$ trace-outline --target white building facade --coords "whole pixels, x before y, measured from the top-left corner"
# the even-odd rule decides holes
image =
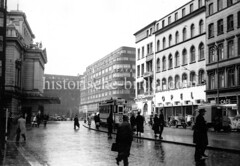
[[[136,64],[137,68],[136,77],[137,87],[135,100],[139,108],[148,114],[155,113],[159,113],[160,108],[164,110],[164,114],[166,118],[170,116],[184,116],[193,114],[198,105],[206,101],[206,97],[205,92],[206,88],[205,53],[205,37],[206,33],[205,28],[205,0],[193,0],[162,18],[152,23],[136,33]],[[145,67],[147,73],[142,75],[142,69],[143,64],[147,67],[151,63],[152,70],[150,74]],[[152,42],[153,53],[149,55],[148,53],[147,55],[148,45]],[[143,45],[147,48],[145,58],[141,57]],[[140,36],[145,33],[146,36],[141,39]],[[140,60],[137,56],[140,49]],[[142,91],[140,86],[144,87]],[[151,35],[151,27],[153,35]]]

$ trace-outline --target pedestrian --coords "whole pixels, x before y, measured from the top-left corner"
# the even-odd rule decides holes
[[[112,135],[113,125],[113,118],[112,113],[111,111],[107,119],[108,131],[108,138],[111,139],[112,138],[111,133]]]
[[[99,114],[95,114],[94,118],[96,129],[99,130],[100,124],[100,115]]]
[[[17,142],[19,142],[20,138],[20,136],[22,136],[25,142],[26,140],[26,120],[25,120],[23,115],[22,114],[18,120],[17,134],[16,141]]]
[[[74,128],[75,130],[77,126],[78,130],[80,128],[78,116],[76,115],[75,114],[74,123]]]
[[[199,161],[204,159],[208,157],[205,153],[204,153],[208,144],[207,127],[206,121],[205,121],[204,117],[206,110],[204,109],[199,109],[199,114],[196,118],[195,127],[194,125],[193,141],[196,145],[195,146],[195,161]]]
[[[118,155],[116,159],[116,162],[118,166],[120,161],[121,162],[123,159],[124,166],[128,166],[128,158],[130,154],[131,144],[133,139],[132,130],[130,123],[128,121],[128,116],[124,115],[123,116],[123,121],[118,127],[116,139],[116,142],[118,146]]]
[[[41,122],[41,112],[39,111],[36,117],[37,121],[37,127],[39,127]]]
[[[160,110],[159,121],[160,130],[159,133],[159,139],[163,139],[162,134],[165,124],[163,112],[163,110]]]
[[[44,114],[43,118],[44,126],[45,127],[46,127],[48,119],[48,115]]]
[[[139,135],[141,138],[141,133],[144,133],[144,118],[141,114],[140,116],[140,111],[139,111],[137,116],[136,119],[137,133],[137,137]]]
[[[91,115],[89,115],[87,119],[89,128],[91,127],[91,122],[92,118],[91,120]]]
[[[133,134],[136,130],[136,119],[133,111],[132,114],[130,118],[130,123],[132,128]]]
[[[153,125],[152,129],[154,130],[155,137],[157,137],[157,134],[160,134],[160,129],[159,131],[160,127],[160,121],[157,114],[156,113],[153,119]]]

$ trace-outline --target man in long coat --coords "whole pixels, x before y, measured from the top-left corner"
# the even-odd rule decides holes
[[[131,126],[129,122],[128,121],[128,116],[124,115],[123,116],[123,121],[119,126],[117,131],[116,142],[118,146],[118,155],[116,159],[117,164],[119,165],[119,163],[122,159],[124,163],[124,166],[128,166],[128,158],[130,154],[131,145],[133,138],[133,134]]]
[[[145,121],[143,116],[139,114],[141,113],[139,111],[138,114],[136,118],[137,132],[137,136],[139,134],[140,137],[142,135],[140,134],[144,132],[144,121]]]
[[[209,157],[203,153],[205,152],[205,151],[208,144],[207,127],[206,120],[205,122],[204,115],[206,111],[205,109],[199,109],[199,114],[196,118],[195,126],[194,129],[193,138],[193,142],[196,144],[195,149],[195,159],[196,161],[203,160],[203,159]]]

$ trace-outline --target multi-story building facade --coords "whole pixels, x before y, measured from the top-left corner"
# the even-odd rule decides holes
[[[207,7],[206,15],[207,35],[207,57],[206,61],[207,77],[207,88],[206,93],[207,97],[207,101],[211,103],[224,104],[229,105],[230,113],[234,115],[228,115],[233,116],[238,112],[235,110],[240,110],[240,57],[240,0],[208,0],[206,5]]]
[[[141,89],[136,91],[136,101],[139,108],[143,110],[143,114],[150,114],[153,112],[158,113],[158,109],[163,109],[166,118],[173,115],[179,116],[180,115],[184,116],[188,114],[192,115],[195,108],[201,103],[206,101],[205,90],[205,77],[206,73],[205,68],[205,0],[193,0],[162,18],[152,23],[136,33],[135,32],[136,40],[137,60],[136,64],[137,68],[136,78],[137,76],[137,83]],[[149,46],[153,52],[146,52],[143,56],[144,48],[148,50]],[[145,74],[140,74],[143,69]],[[142,92],[141,86],[144,87]],[[148,74],[150,70],[152,74]],[[142,55],[142,57],[137,55]]]
[[[79,110],[80,90],[80,83],[81,75],[77,76],[59,75],[48,74],[44,74],[44,78],[43,81],[45,86],[44,87],[44,96],[55,96],[59,98],[61,102],[62,103],[58,104],[45,105],[44,111],[46,114],[53,115],[64,115],[67,117],[73,117],[77,114],[79,114]]]
[[[10,11],[7,15],[6,45],[6,64],[5,73],[5,95],[4,100],[5,106],[11,114],[13,118],[18,116],[22,113],[27,115],[27,122],[30,123],[32,113],[44,110],[44,104],[54,102],[58,102],[60,101],[56,98],[43,97],[43,77],[45,65],[47,62],[47,56],[46,49],[42,49],[41,44],[36,43],[32,42],[35,37],[27,21],[25,13],[18,11]]]
[[[134,34],[136,38],[136,87],[135,91],[136,95],[135,101],[139,110],[142,110],[143,115],[149,114],[154,111],[153,110],[154,103],[153,102],[155,97],[154,96],[155,92],[154,94],[155,76],[155,36],[154,34],[156,30],[156,21],[154,21]]]
[[[134,102],[135,93],[134,89],[135,65],[135,48],[129,47],[121,47],[116,50],[105,56],[101,59],[95,62],[86,68],[86,70],[83,75],[81,82],[82,82],[81,94],[80,101],[81,111],[90,114],[98,111],[98,106],[99,102],[108,99],[116,99],[118,98],[125,99],[127,108],[131,109],[131,107]]]

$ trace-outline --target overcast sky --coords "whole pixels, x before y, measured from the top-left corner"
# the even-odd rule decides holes
[[[126,46],[135,47],[135,38],[133,34],[150,23],[161,18],[190,1],[191,0],[8,0],[8,10],[16,10],[19,2],[19,10],[25,12],[27,19],[32,30],[36,37],[34,41],[38,42],[42,41],[43,47],[47,49],[47,53],[48,61],[45,67],[45,73],[49,74],[72,75],[83,74],[87,66],[91,64],[113,51],[122,46]]]

